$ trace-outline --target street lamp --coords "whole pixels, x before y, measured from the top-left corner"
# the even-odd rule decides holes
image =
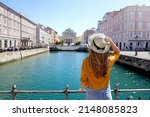
[[[138,41],[139,35],[135,35],[136,42],[137,42],[135,50],[135,56],[139,55],[137,54],[138,50]]]

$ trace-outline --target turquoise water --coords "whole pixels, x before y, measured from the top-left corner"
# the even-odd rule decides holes
[[[64,90],[65,85],[68,84],[70,90],[76,90],[80,88],[80,73],[82,61],[88,54],[89,53],[81,52],[66,52],[62,51],[64,52],[50,52],[31,57],[6,64],[2,65],[0,65],[0,90],[11,90],[11,88],[15,83],[16,85],[18,90]],[[142,74],[137,73],[117,64],[115,64],[112,69],[111,78],[111,88],[113,89],[116,83],[119,84],[119,88],[121,89],[126,88],[126,89],[131,88],[150,88],[150,76],[145,76]],[[17,94],[17,99],[33,100],[38,99],[58,99],[62,100],[66,98],[65,97],[64,94]],[[132,93],[120,93],[120,99],[127,99],[125,98],[129,97],[132,99],[137,99],[139,95],[140,96],[144,99],[148,99],[150,97],[150,93],[138,93],[134,92]],[[69,99],[83,99],[85,98],[85,94],[69,94]],[[0,99],[11,99],[11,95],[1,94]]]

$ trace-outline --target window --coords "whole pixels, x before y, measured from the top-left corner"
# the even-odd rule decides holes
[[[139,18],[142,18],[142,14],[144,13],[140,12],[139,13]]]
[[[123,28],[124,26],[124,30],[126,30],[126,24],[125,22]]]
[[[123,33],[123,38],[126,38],[126,33]]]
[[[146,35],[147,38],[150,38],[150,32],[147,32]]]
[[[130,18],[134,18],[134,12],[130,12]]]
[[[14,42],[14,46],[16,47],[16,39]]]
[[[7,34],[7,27],[5,26],[2,28],[4,29],[4,33],[2,34]]]
[[[8,13],[7,12],[6,8],[5,10],[4,8],[4,14]]]
[[[123,18],[124,16],[124,21],[126,21],[126,13],[124,13]]]
[[[134,29],[135,25],[136,24],[132,21],[131,23],[130,21],[130,29]]]
[[[139,22],[138,25],[138,29],[142,29],[142,22]]]
[[[2,17],[4,18],[4,24],[6,24],[6,17]]]
[[[12,45],[12,42],[10,40],[9,44],[11,48]]]
[[[131,35],[128,36],[134,38],[134,32],[130,32],[129,34]]]
[[[13,20],[9,19],[9,26],[12,26],[12,21]]]
[[[150,18],[150,12],[148,12],[148,18]]]
[[[149,31],[150,27],[150,22],[148,22],[147,24],[147,28]]]
[[[5,40],[4,42],[4,46],[6,49],[7,45],[7,40]]]
[[[120,16],[120,21],[122,21],[122,16]]]
[[[126,43],[125,44],[124,42],[123,47],[126,47]]]
[[[122,24],[120,24],[120,32],[122,29]]]

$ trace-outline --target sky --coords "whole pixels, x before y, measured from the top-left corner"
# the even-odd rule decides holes
[[[97,28],[97,24],[98,20],[102,20],[103,17],[106,12],[110,12],[115,10],[119,10],[127,6],[136,5],[136,4],[141,5],[150,6],[150,1],[148,0],[0,0],[2,3],[11,8],[19,13],[21,13],[26,17],[32,21],[36,23],[39,23],[45,26],[48,26],[52,28],[56,31],[57,31],[59,35],[63,35],[62,34],[66,29],[70,28],[76,32],[77,36],[81,36],[85,30],[93,28]]]

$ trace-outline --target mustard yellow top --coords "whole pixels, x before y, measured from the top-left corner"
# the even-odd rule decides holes
[[[81,76],[80,80],[82,84],[90,88],[97,90],[103,89],[109,85],[110,81],[110,73],[112,65],[114,64],[119,57],[120,55],[120,53],[113,53],[109,58],[108,70],[106,75],[104,76],[106,77],[98,78],[95,77],[91,67],[89,66],[88,61],[88,57],[86,57],[83,61],[82,65]]]

